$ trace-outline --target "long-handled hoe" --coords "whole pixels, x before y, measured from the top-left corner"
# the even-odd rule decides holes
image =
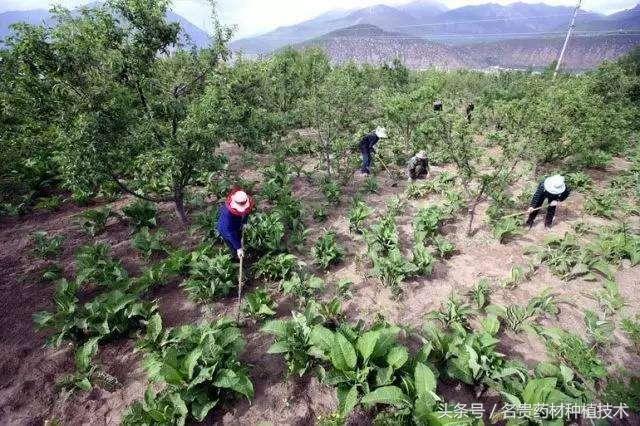
[[[389,175],[393,182],[391,185],[392,187],[396,187],[398,186],[398,182],[397,180],[388,167],[382,158],[382,156],[378,154],[376,157],[378,157],[377,158],[383,166],[386,171]]]

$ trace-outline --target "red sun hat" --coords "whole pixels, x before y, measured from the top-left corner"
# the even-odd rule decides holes
[[[237,216],[245,216],[249,214],[252,210],[254,206],[254,202],[252,198],[244,191],[240,189],[233,189],[229,194],[226,200],[226,204],[229,209],[231,213]]]

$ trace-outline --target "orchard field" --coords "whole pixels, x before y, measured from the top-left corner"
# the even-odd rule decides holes
[[[77,15],[59,8],[57,23],[50,27],[21,26],[0,53],[0,144],[0,287],[1,291],[0,424],[125,425],[217,424],[264,425],[480,425],[640,424],[640,146],[640,50],[582,75],[522,72],[410,71],[399,61],[377,67],[354,65],[332,66],[324,52],[285,50],[258,62],[232,56],[226,47],[233,31],[217,23],[210,50],[194,50],[180,36],[179,26],[166,22],[166,1],[116,0]],[[237,299],[239,268],[215,230],[219,206],[234,187],[246,189],[258,202],[244,233],[243,289],[240,304]],[[551,229],[540,216],[532,230],[524,226],[525,212],[540,180],[562,172],[573,193],[560,206]],[[378,126],[386,127],[390,137],[379,142],[371,176],[360,175],[358,141]],[[407,183],[404,165],[418,150],[427,150],[432,171],[426,179]],[[433,111],[434,100],[443,100],[443,111]],[[469,118],[464,110],[471,101],[476,107]]]

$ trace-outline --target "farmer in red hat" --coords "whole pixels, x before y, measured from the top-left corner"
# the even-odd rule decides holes
[[[242,242],[242,231],[254,206],[254,202],[245,191],[238,189],[234,189],[227,197],[225,204],[220,209],[217,230],[231,250],[234,257],[241,258],[245,257]]]

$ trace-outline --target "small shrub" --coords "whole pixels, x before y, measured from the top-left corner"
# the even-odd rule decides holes
[[[258,253],[265,253],[276,252],[280,250],[284,241],[285,230],[283,222],[278,212],[272,212],[268,214],[260,213],[254,215],[250,218],[249,223],[244,232],[246,245]]]
[[[122,209],[123,213],[129,220],[135,229],[140,229],[143,227],[154,228],[157,224],[157,218],[156,220],[157,211],[156,207],[151,202],[144,200],[137,200]]]
[[[349,226],[350,231],[358,233],[362,233],[364,230],[363,224],[365,220],[369,218],[373,211],[367,204],[361,201],[357,201],[350,210],[348,214]]]
[[[105,207],[106,208],[85,211],[79,215],[80,224],[82,228],[89,236],[94,237],[104,232],[108,219],[114,215],[113,211],[109,208]]]
[[[121,288],[129,284],[127,272],[119,261],[113,259],[110,255],[110,248],[107,244],[101,243],[91,245],[87,245],[79,248],[76,254],[76,279],[79,284],[90,283],[101,286],[116,287]]]
[[[338,204],[342,195],[342,191],[339,185],[335,180],[331,180],[327,179],[321,184],[322,191],[328,202]]]
[[[221,296],[227,296],[237,284],[238,270],[238,265],[233,263],[231,255],[224,253],[215,253],[211,255],[203,252],[195,252],[192,256],[189,266],[188,277],[181,285],[192,299],[199,302],[209,302]]]
[[[144,227],[137,233],[136,233],[132,241],[132,246],[139,251],[148,259],[155,253],[168,253],[168,247],[164,241],[168,235],[163,229],[159,229],[153,234],[150,233],[149,228]]]
[[[63,244],[65,240],[64,236],[60,235],[49,237],[47,232],[43,231],[38,231],[33,234],[34,247],[33,250],[34,254],[41,258],[50,258],[59,255],[62,249]]]
[[[432,275],[436,260],[429,250],[425,246],[421,244],[415,244],[413,248],[413,256],[412,263],[415,265],[417,269],[416,273],[422,276],[427,276]]]
[[[340,262],[344,255],[344,249],[338,244],[335,232],[327,232],[322,236],[320,237],[314,246],[312,253],[316,263],[325,270],[331,265],[334,265]]]
[[[436,255],[440,258],[446,259],[452,256],[456,251],[455,245],[442,236],[438,235],[431,240],[436,250]]]
[[[414,236],[414,241],[419,244],[424,243],[428,239],[430,239],[438,233],[440,225],[444,219],[444,214],[441,208],[437,206],[433,206],[420,209],[413,222]]]
[[[268,292],[262,289],[259,289],[246,295],[242,309],[243,312],[249,316],[259,321],[269,317],[275,316],[276,314],[275,310],[277,306]]]
[[[252,270],[256,279],[263,279],[269,281],[278,281],[285,280],[291,277],[298,268],[298,258],[292,254],[282,253],[275,255],[266,255],[253,265]]]
[[[593,183],[591,177],[581,170],[576,172],[572,172],[565,175],[566,181],[570,188],[580,191],[583,191],[591,188]]]

